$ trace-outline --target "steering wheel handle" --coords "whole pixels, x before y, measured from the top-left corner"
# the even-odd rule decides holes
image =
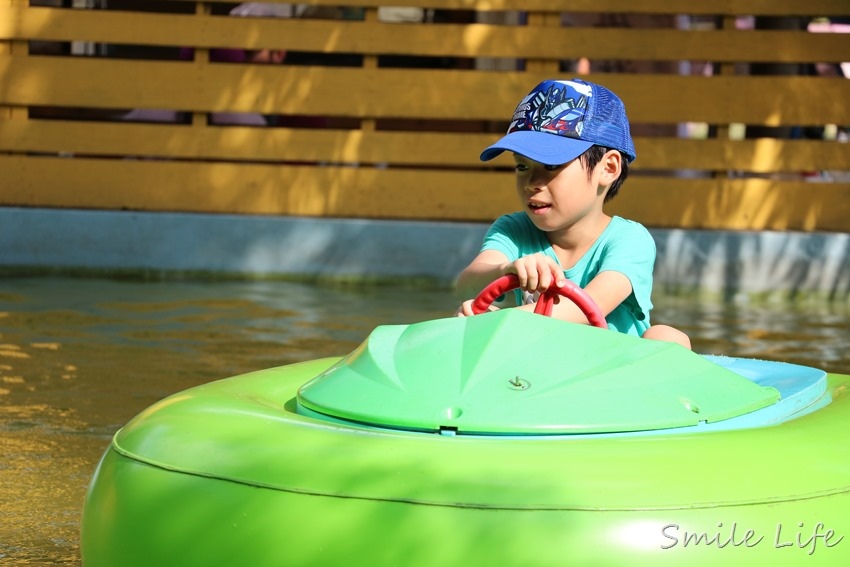
[[[566,279],[566,285],[559,288],[552,286],[541,294],[536,304],[534,312],[542,315],[551,316],[556,295],[560,295],[572,301],[587,318],[590,324],[597,327],[607,329],[607,323],[604,316],[595,301],[580,287],[571,281]],[[495,300],[502,295],[519,287],[519,277],[513,274],[509,274],[500,277],[486,286],[473,301],[472,310],[474,314],[485,313]]]

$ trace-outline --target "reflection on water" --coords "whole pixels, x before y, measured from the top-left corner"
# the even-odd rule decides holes
[[[677,298],[654,298],[656,305],[652,322],[673,324],[688,333],[692,339],[694,350],[701,353],[775,360],[813,366],[834,373],[850,374],[850,304],[815,302],[796,304],[748,304],[705,301],[695,302]]]
[[[450,292],[380,288],[358,289],[319,287],[284,282],[147,283],[45,278],[0,280],[0,466],[0,514],[0,562],[11,561],[16,565],[79,564],[79,521],[85,489],[96,464],[115,430],[144,408],[167,395],[198,384],[253,370],[350,352],[378,324],[407,323],[449,315],[456,306]],[[697,352],[785,360],[850,374],[850,309],[847,305],[747,306],[657,298],[654,321],[676,325],[690,334]]]

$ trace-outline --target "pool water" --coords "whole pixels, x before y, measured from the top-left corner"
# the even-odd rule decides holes
[[[449,290],[333,287],[286,282],[142,282],[54,278],[9,278],[0,281],[0,518],[0,564],[29,565],[80,565],[79,538],[80,515],[86,486],[113,433],[141,410],[167,395],[199,384],[254,370],[350,352],[378,325],[413,322],[451,315],[457,304]],[[820,367],[827,371],[850,374],[850,305],[836,303],[753,305],[656,297],[653,322],[672,324],[689,333],[697,352],[778,360]]]

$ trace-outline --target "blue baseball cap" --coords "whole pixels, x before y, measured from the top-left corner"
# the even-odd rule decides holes
[[[506,135],[482,152],[480,156],[481,161],[489,161],[505,151],[510,151],[547,165],[560,165],[573,160],[594,145],[618,150],[627,156],[627,162],[632,162],[636,156],[624,105],[618,96],[605,87],[578,79],[566,80],[547,80],[536,86],[517,106]]]

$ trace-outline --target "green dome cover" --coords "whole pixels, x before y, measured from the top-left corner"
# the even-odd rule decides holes
[[[612,331],[568,323],[512,309],[470,317],[441,319],[414,324],[378,327],[355,351],[302,387],[297,395],[300,406],[327,416],[390,428],[482,434],[557,434],[644,431],[690,426],[730,419],[773,404],[780,398],[777,390],[757,384],[678,345],[636,338]]]

